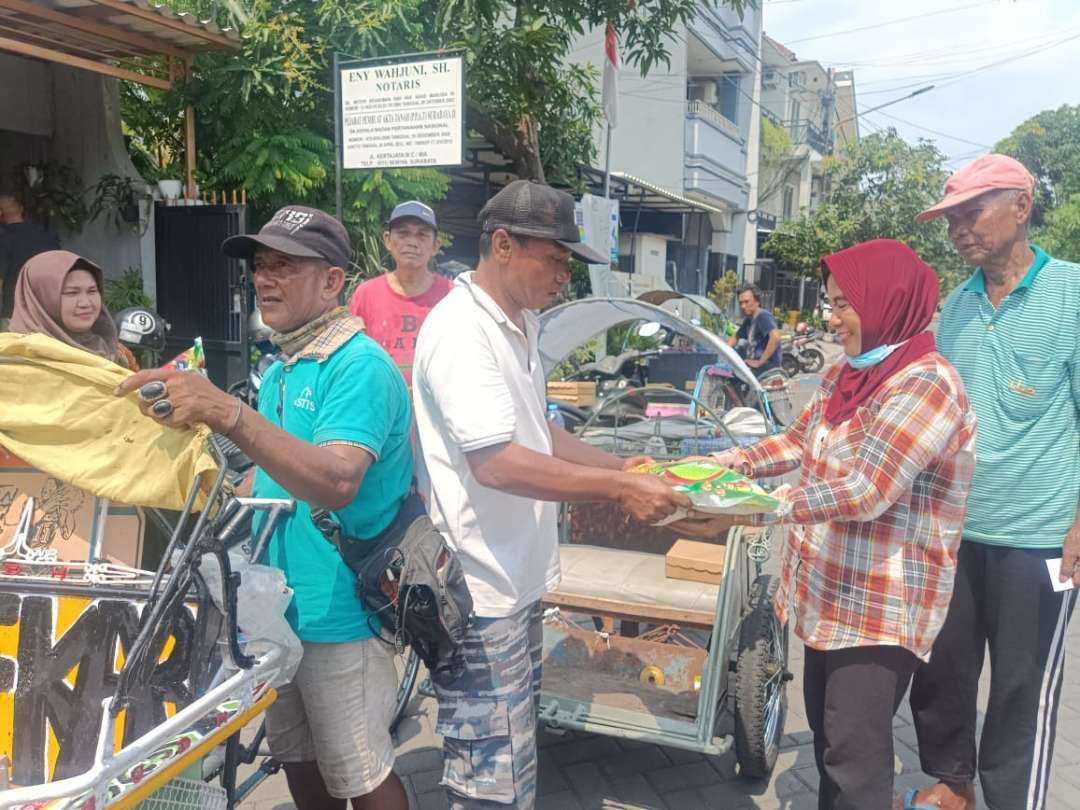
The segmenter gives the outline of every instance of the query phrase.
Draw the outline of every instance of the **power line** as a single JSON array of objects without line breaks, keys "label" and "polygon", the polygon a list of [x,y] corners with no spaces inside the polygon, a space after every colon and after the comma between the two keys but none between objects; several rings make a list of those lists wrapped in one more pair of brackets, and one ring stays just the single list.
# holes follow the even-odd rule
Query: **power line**
[{"label": "power line", "polygon": [[853,116],[838,122],[838,126],[857,119],[870,113],[928,92],[934,89],[935,85],[928,85],[928,86],[912,92],[902,97],[891,100],[862,112],[858,112]]},{"label": "power line", "polygon": [[865,31],[925,18],[953,13],[978,7],[987,4],[985,2],[967,4],[967,5],[933,11],[854,28],[835,31],[788,41],[785,45],[789,46],[797,43],[804,42]]},{"label": "power line", "polygon": [[1080,39],[1080,34],[1073,34],[1048,44],[1037,50],[1031,50],[989,63],[985,65],[961,73],[956,77],[937,86],[940,88],[950,86],[971,76],[1002,65],[1028,58],[1043,53],[1048,50],[1075,40]]},{"label": "power line", "polygon": [[881,111],[881,115],[906,125],[955,141],[984,149],[991,149],[991,145],[976,142],[917,124]]}]

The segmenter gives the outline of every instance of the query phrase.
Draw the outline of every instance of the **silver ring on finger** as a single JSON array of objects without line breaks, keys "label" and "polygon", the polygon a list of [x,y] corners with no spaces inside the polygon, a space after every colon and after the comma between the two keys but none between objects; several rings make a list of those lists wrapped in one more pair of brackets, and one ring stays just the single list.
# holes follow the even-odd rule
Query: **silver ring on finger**
[{"label": "silver ring on finger", "polygon": [[138,390],[138,394],[140,399],[147,403],[151,403],[166,399],[168,395],[167,387],[164,381],[152,381],[141,386]]},{"label": "silver ring on finger", "polygon": [[159,399],[151,405],[150,410],[155,417],[161,418],[165,418],[172,414],[174,409],[170,400],[166,399]]}]

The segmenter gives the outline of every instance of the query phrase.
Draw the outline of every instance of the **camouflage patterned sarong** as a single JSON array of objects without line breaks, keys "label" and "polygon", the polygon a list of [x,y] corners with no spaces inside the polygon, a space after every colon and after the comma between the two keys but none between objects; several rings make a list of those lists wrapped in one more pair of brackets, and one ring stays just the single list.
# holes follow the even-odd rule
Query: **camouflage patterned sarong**
[{"label": "camouflage patterned sarong", "polygon": [[507,618],[474,618],[457,662],[433,680],[439,703],[437,730],[444,739],[444,772],[441,784],[447,788],[450,810],[492,810],[508,806],[528,810],[535,807],[537,775],[536,731],[540,692],[542,641],[542,608],[536,603]]}]

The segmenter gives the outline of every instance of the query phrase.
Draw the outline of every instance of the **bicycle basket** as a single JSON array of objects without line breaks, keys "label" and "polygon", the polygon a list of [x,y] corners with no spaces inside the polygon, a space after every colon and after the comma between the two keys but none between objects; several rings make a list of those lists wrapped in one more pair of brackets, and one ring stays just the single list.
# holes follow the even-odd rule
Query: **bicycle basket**
[{"label": "bicycle basket", "polygon": [[147,799],[137,805],[140,810],[227,810],[227,795],[225,790],[220,786],[193,779],[177,778],[169,782]]}]

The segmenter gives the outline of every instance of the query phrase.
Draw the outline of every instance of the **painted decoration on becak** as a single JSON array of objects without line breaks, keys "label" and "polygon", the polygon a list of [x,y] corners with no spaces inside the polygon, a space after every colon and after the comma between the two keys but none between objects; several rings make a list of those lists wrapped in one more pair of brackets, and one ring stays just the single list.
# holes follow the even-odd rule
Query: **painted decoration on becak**
[{"label": "painted decoration on becak", "polygon": [[96,535],[99,541],[96,557],[108,562],[133,566],[139,565],[143,547],[144,521],[140,510],[106,501],[29,466],[0,447],[0,549],[12,542],[27,502],[32,498],[34,507],[28,544],[30,548],[56,551],[55,558],[61,561],[86,561]]},{"label": "painted decoration on becak", "polygon": [[[0,752],[11,762],[10,781],[15,785],[29,786],[84,773],[92,764],[102,719],[101,700],[114,694],[126,652],[137,637],[142,604],[130,598],[111,598],[87,587],[85,595],[61,595],[18,591],[19,580],[0,575]],[[219,623],[196,620],[194,607],[184,606],[155,637],[150,654],[157,662],[147,679],[135,684],[130,705],[117,716],[116,736],[117,749],[151,730],[193,699],[193,694],[204,688],[217,658],[215,643]]]}]

